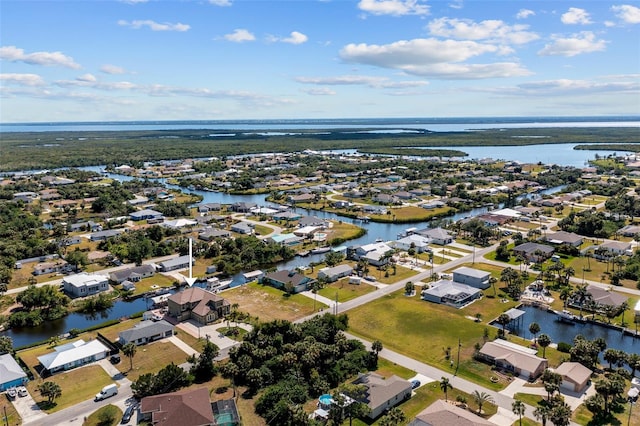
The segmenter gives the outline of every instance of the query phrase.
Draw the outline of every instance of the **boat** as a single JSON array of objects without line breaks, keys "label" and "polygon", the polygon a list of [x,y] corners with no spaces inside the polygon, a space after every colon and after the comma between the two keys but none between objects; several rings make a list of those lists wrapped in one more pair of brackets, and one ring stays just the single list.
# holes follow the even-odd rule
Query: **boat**
[{"label": "boat", "polygon": [[301,257],[305,257],[309,255],[310,253],[309,251],[305,250],[306,251],[301,251],[296,254]]},{"label": "boat", "polygon": [[325,247],[319,247],[311,250],[311,254],[320,254],[325,253],[331,250],[331,247],[327,247],[329,246]]},{"label": "boat", "polygon": [[215,292],[221,290],[229,288],[229,287],[233,281],[233,279],[221,280],[216,277],[215,277],[207,279],[206,291]]},{"label": "boat", "polygon": [[377,238],[376,237],[375,242],[379,243],[385,241],[381,238]]},{"label": "boat", "polygon": [[575,316],[570,312],[567,310],[564,310],[560,311],[554,311],[554,312],[557,316],[557,320],[561,322],[564,322],[569,324],[573,324]]}]

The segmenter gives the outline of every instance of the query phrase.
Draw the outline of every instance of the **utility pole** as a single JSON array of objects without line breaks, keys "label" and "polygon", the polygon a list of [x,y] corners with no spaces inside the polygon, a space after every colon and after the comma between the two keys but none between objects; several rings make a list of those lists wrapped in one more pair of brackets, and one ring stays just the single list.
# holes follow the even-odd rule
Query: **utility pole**
[{"label": "utility pole", "polygon": [[456,370],[455,368],[454,376],[457,375],[458,369],[459,368],[460,354],[461,342],[459,337],[458,347],[457,356]]}]

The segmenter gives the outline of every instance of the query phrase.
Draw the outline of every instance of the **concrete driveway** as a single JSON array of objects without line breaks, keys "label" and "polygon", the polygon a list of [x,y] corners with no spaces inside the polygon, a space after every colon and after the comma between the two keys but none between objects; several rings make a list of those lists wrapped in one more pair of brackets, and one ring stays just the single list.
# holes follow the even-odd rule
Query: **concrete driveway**
[{"label": "concrete driveway", "polygon": [[28,392],[27,396],[22,397],[16,396],[15,400],[12,401],[15,408],[21,417],[24,424],[28,423],[35,422],[47,416],[47,414],[40,409],[30,394]]}]

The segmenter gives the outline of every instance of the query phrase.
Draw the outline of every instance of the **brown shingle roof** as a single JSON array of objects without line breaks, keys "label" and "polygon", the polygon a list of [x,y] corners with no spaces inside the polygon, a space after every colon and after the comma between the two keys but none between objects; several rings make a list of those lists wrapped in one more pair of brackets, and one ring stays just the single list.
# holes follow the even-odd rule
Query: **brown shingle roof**
[{"label": "brown shingle roof", "polygon": [[416,419],[409,425],[452,426],[488,426],[493,424],[470,412],[441,400],[437,400],[416,416]]},{"label": "brown shingle roof", "polygon": [[177,392],[146,397],[141,400],[141,413],[151,413],[152,417],[152,422],[154,426],[202,426],[215,424],[213,413],[209,397],[209,392],[207,388],[201,388],[193,390],[189,389]]}]

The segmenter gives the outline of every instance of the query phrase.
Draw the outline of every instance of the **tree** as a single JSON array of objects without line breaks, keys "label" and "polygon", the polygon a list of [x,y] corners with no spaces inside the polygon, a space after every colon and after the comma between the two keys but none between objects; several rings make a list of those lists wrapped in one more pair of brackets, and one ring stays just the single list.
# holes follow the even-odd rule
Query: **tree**
[{"label": "tree", "polygon": [[512,403],[512,412],[519,417],[519,422],[520,426],[522,425],[522,418],[525,412],[525,404],[521,401],[517,399]]},{"label": "tree", "polygon": [[492,396],[484,392],[480,392],[476,389],[472,394],[472,396],[478,406],[478,414],[482,414],[482,408],[485,403],[494,403],[494,400]]},{"label": "tree", "polygon": [[216,373],[215,360],[219,353],[219,349],[217,345],[207,340],[200,355],[195,359],[190,372],[193,375],[196,382],[201,383],[211,380]]},{"label": "tree", "polygon": [[379,353],[383,349],[383,345],[381,341],[377,340],[376,340],[372,342],[372,350],[377,356]]},{"label": "tree", "polygon": [[537,344],[541,346],[543,349],[543,358],[546,358],[546,347],[548,347],[551,343],[551,338],[546,334],[541,334],[537,339]]},{"label": "tree", "polygon": [[405,423],[407,419],[405,414],[399,407],[394,407],[386,413],[378,422],[379,426],[396,426],[401,425]]},{"label": "tree", "polygon": [[56,382],[46,381],[38,386],[38,390],[43,397],[46,397],[49,404],[52,404],[55,399],[59,398],[62,394],[61,388]]},{"label": "tree", "polygon": [[572,299],[579,305],[580,309],[580,318],[582,318],[582,311],[584,306],[587,302],[591,300],[591,294],[587,290],[587,285],[579,285],[572,294]]},{"label": "tree", "polygon": [[562,377],[559,374],[547,369],[543,373],[540,380],[543,382],[545,390],[547,393],[547,401],[551,404],[551,398],[556,391],[559,391],[559,387],[562,381]]},{"label": "tree", "polygon": [[122,347],[123,354],[129,358],[130,362],[130,372],[133,368],[133,358],[135,355],[137,350],[137,346],[132,342],[129,342]]},{"label": "tree", "polygon": [[408,281],[405,285],[405,294],[410,295],[412,295],[415,289],[415,285],[410,281]]},{"label": "tree", "polygon": [[541,330],[539,323],[533,322],[529,325],[529,332],[533,334],[534,342],[536,342],[536,336]]},{"label": "tree", "polygon": [[636,370],[640,369],[640,354],[635,353],[627,354],[626,361],[627,364],[631,370],[631,377],[633,378],[635,375]]},{"label": "tree", "polygon": [[572,411],[569,405],[564,402],[560,401],[555,403],[553,407],[550,412],[549,419],[555,426],[568,426],[570,422]]},{"label": "tree", "polygon": [[443,376],[441,379],[440,384],[440,389],[444,392],[445,396],[445,401],[449,400],[448,399],[448,390],[453,388],[451,384],[450,383],[449,379]]},{"label": "tree", "polygon": [[548,404],[544,403],[545,404],[540,404],[535,410],[534,408],[533,414],[536,419],[541,421],[542,425],[542,426],[546,426],[547,419],[550,417],[551,411],[551,410]]},{"label": "tree", "polygon": [[0,336],[0,354],[10,353],[13,349],[13,342],[11,337],[9,336]]},{"label": "tree", "polygon": [[507,325],[511,322],[511,318],[505,313],[504,313],[500,315],[499,316],[496,321],[502,326],[502,336],[506,336],[506,329],[505,331],[506,325]]}]

